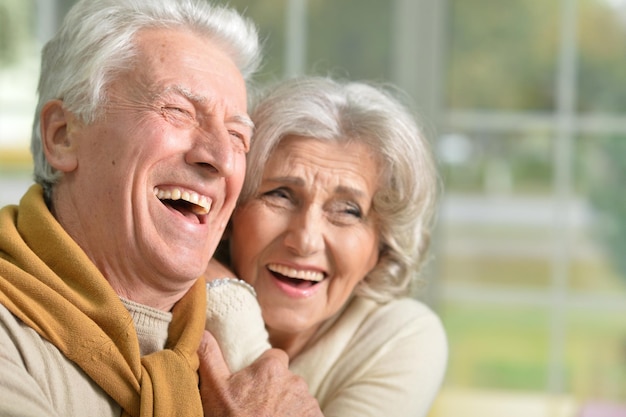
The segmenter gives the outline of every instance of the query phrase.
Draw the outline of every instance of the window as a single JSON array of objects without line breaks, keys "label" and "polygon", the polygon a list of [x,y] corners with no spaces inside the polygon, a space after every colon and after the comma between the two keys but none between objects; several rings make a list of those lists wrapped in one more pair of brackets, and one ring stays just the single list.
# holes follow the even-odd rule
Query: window
[{"label": "window", "polygon": [[[617,402],[626,395],[626,321],[620,318],[626,310],[626,266],[619,255],[625,250],[626,231],[616,224],[626,224],[626,209],[618,184],[626,179],[624,130],[626,119],[619,116],[626,89],[622,73],[626,24],[626,2],[598,0],[519,0],[504,2],[496,0],[409,0],[353,2],[285,0],[270,14],[265,10],[278,3],[267,0],[247,7],[248,14],[260,24],[262,32],[274,37],[267,60],[274,78],[295,73],[330,74],[355,78],[392,81],[412,94],[417,112],[435,131],[433,137],[445,183],[430,289],[423,295],[439,311],[450,334],[451,356],[445,389],[432,415],[487,415],[485,409],[497,414],[499,405],[505,402],[512,411],[544,410],[546,416],[570,415],[590,400]],[[453,402],[464,408],[461,414],[454,412]],[[234,1],[242,10],[250,2]],[[297,37],[289,28],[297,27]]]}]

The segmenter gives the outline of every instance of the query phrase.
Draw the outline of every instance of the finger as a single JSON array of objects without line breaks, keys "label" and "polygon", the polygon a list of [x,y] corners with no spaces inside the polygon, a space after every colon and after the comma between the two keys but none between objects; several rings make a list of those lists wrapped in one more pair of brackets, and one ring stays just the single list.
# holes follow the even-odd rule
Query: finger
[{"label": "finger", "polygon": [[199,370],[201,379],[209,379],[214,381],[219,380],[225,380],[232,374],[225,360],[218,343],[211,333],[205,330],[203,334],[201,342],[198,351],[200,362]]},{"label": "finger", "polygon": [[289,362],[289,358],[285,351],[279,349],[273,348],[274,349],[269,349],[263,352],[259,358],[254,362],[276,362],[282,367],[288,368]]}]

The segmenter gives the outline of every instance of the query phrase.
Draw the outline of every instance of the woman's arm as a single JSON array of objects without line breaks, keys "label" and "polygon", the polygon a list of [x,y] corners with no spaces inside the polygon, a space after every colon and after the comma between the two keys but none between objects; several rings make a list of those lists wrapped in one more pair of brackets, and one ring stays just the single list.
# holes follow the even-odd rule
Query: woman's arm
[{"label": "woman's arm", "polygon": [[207,312],[205,329],[212,333],[219,344],[225,359],[231,371],[235,372],[249,365],[265,351],[271,347],[268,341],[268,337],[262,317],[261,311],[253,288],[245,282],[234,277],[232,272],[216,261],[212,260],[205,274],[207,282]]}]

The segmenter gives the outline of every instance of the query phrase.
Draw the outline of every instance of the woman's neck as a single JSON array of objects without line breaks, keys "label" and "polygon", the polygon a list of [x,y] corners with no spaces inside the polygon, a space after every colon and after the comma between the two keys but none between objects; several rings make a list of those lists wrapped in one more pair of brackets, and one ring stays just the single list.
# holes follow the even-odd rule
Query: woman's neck
[{"label": "woman's neck", "polygon": [[293,333],[274,330],[276,329],[267,328],[269,335],[269,340],[272,347],[280,349],[286,352],[290,360],[292,360],[304,350],[310,340],[316,332],[319,326],[306,330],[305,332]]}]

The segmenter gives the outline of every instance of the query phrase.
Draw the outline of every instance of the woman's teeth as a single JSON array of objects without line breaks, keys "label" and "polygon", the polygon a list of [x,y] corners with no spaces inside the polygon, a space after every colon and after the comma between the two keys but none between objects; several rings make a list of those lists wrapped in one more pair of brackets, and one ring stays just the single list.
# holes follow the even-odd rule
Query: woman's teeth
[{"label": "woman's teeth", "polygon": [[289,278],[317,282],[321,282],[324,278],[324,274],[320,272],[316,271],[306,270],[299,270],[289,267],[283,265],[275,264],[271,264],[267,266],[269,270]]}]

